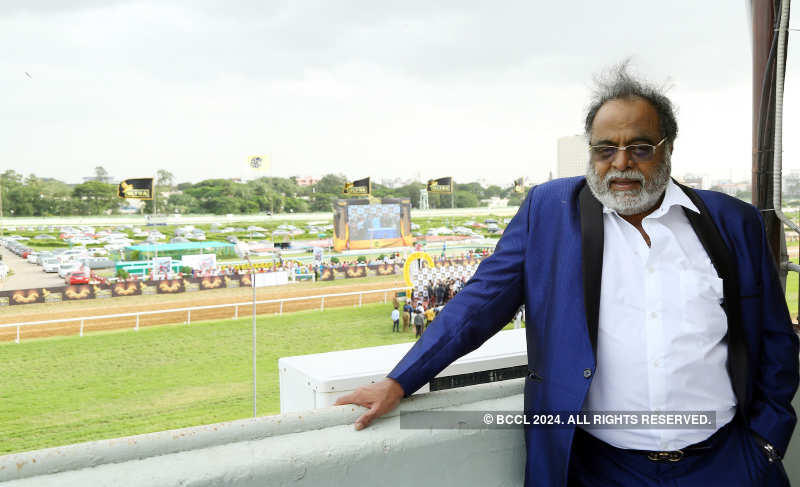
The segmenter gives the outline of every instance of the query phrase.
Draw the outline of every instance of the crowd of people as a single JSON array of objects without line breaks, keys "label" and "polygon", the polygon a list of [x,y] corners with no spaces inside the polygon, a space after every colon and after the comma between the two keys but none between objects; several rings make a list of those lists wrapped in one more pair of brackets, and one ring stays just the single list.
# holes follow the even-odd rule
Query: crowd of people
[{"label": "crowd of people", "polygon": [[402,317],[402,332],[410,331],[412,326],[418,339],[450,299],[454,297],[463,287],[467,279],[465,277],[460,279],[452,278],[445,280],[439,280],[429,283],[424,292],[424,297],[420,299],[407,299],[403,305],[401,314],[399,298],[395,298],[393,303],[394,307],[391,314],[393,325],[393,332],[400,332],[400,321]]}]

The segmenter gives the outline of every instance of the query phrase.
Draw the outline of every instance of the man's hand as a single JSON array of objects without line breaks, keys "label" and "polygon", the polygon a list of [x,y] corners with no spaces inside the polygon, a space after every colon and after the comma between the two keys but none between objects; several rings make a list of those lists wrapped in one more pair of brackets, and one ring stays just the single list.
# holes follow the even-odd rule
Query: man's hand
[{"label": "man's hand", "polygon": [[371,421],[391,411],[397,406],[404,395],[404,391],[401,385],[393,379],[388,378],[379,382],[358,388],[353,392],[337,399],[334,405],[354,404],[369,408],[369,410],[362,415],[356,420],[355,429],[360,430],[369,425]]}]

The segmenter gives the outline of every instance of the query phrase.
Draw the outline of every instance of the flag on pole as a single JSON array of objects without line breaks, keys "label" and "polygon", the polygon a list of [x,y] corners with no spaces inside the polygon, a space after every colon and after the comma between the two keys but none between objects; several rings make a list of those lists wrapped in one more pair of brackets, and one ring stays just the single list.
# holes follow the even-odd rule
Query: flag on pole
[{"label": "flag on pole", "polygon": [[516,179],[514,182],[514,186],[513,191],[516,193],[524,193],[524,177],[523,177]]},{"label": "flag on pole", "polygon": [[126,179],[119,183],[118,188],[118,197],[123,198],[130,199],[153,200],[153,178],[138,178],[136,179]]},{"label": "flag on pole", "polygon": [[428,180],[427,187],[427,192],[432,193],[448,194],[453,192],[453,184],[452,177],[443,177],[445,178],[434,179]]},{"label": "flag on pole", "polygon": [[359,195],[371,195],[371,187],[370,178],[368,177],[363,179],[345,183],[343,191],[344,194]]},{"label": "flag on pole", "polygon": [[270,167],[270,163],[268,155],[253,155],[248,157],[248,166],[251,171],[257,171],[261,172],[265,171],[269,171]]}]

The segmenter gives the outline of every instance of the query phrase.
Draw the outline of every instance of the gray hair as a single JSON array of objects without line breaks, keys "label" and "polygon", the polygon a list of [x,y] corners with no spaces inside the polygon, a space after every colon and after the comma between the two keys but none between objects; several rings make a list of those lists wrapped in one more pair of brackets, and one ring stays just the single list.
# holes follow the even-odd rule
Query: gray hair
[{"label": "gray hair", "polygon": [[661,134],[666,140],[670,153],[678,130],[673,104],[664,93],[665,89],[656,86],[646,81],[635,78],[627,71],[631,60],[626,60],[611,68],[595,79],[596,86],[585,118],[585,134],[588,142],[590,139],[593,122],[598,111],[606,102],[617,99],[634,98],[644,99],[654,107],[658,115]]}]

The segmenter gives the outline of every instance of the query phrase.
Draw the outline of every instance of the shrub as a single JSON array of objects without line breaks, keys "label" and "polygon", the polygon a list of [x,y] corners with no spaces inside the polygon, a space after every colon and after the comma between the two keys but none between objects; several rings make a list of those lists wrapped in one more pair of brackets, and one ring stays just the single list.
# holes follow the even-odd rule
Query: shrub
[{"label": "shrub", "polygon": [[365,256],[358,256],[357,261],[359,263],[366,263],[367,259]]},{"label": "shrub", "polygon": [[193,268],[189,266],[182,266],[181,268],[180,266],[180,271],[182,274],[186,274],[191,275],[193,271]]},{"label": "shrub", "polygon": [[338,264],[340,262],[339,258],[334,256],[330,258],[330,262],[333,264]]},{"label": "shrub", "polygon": [[116,277],[120,279],[128,279],[130,275],[129,275],[128,271],[123,268],[119,268],[116,273]]}]

